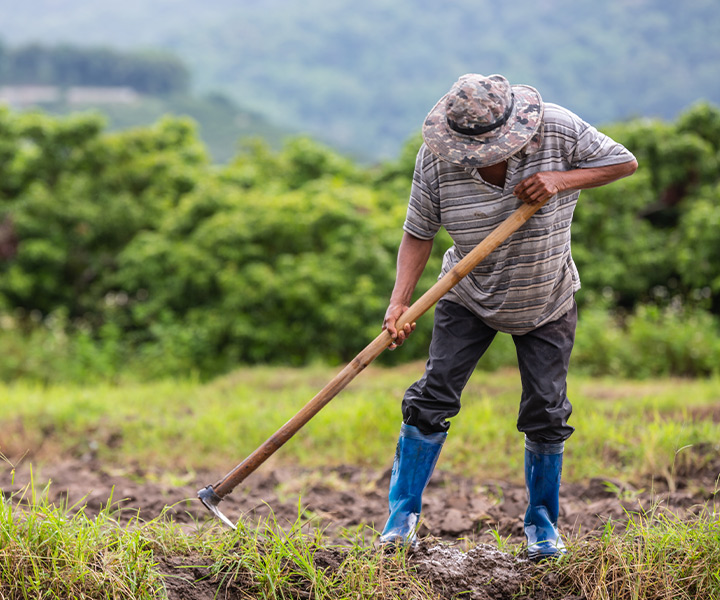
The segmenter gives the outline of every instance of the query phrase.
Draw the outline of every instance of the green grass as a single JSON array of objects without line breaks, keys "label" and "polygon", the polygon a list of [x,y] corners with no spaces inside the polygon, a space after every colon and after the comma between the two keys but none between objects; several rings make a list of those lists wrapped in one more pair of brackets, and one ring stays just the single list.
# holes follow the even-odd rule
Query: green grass
[{"label": "green grass", "polygon": [[[14,460],[26,454],[36,462],[56,455],[85,456],[90,453],[114,468],[138,463],[183,474],[203,467],[225,472],[246,457],[309,401],[337,371],[322,367],[300,369],[259,367],[242,369],[206,384],[190,380],[140,384],[73,386],[21,383],[0,385],[4,416],[0,425],[0,452]],[[635,481],[655,474],[664,477],[672,487],[678,470],[698,468],[715,454],[720,437],[719,380],[667,379],[639,382],[577,377],[569,379],[569,396],[575,408],[570,422],[577,429],[566,445],[565,481],[581,480],[600,475]],[[405,388],[422,374],[422,363],[392,369],[368,368],[269,460],[312,467],[350,463],[380,470],[390,466],[401,419],[400,402]],[[468,384],[460,414],[454,420],[438,468],[473,477],[521,479],[524,442],[515,427],[520,391],[519,375],[513,369],[490,373],[477,371]]]},{"label": "green grass", "polygon": [[[282,531],[272,519],[256,529],[240,525],[238,531],[218,538],[213,534],[198,538],[206,552],[209,547],[212,561],[210,571],[214,579],[244,586],[249,598],[280,598],[306,595],[313,598],[433,598],[430,588],[414,577],[406,562],[406,555],[402,552],[387,555],[372,548],[356,544],[342,548],[330,546],[319,531],[310,534],[303,532],[303,520],[301,516],[289,531]],[[335,561],[334,568],[326,568],[318,559],[319,554],[328,555]]]},{"label": "green grass", "polygon": [[124,528],[120,527],[110,511],[105,510],[92,520],[85,516],[82,506],[60,507],[47,503],[42,492],[31,486],[24,491],[28,497],[12,499],[24,501],[28,508],[23,510],[13,506],[13,502],[4,498],[0,502],[0,598],[31,600],[42,598],[90,598],[141,599],[158,597],[164,588],[156,568],[146,526],[135,522]]}]

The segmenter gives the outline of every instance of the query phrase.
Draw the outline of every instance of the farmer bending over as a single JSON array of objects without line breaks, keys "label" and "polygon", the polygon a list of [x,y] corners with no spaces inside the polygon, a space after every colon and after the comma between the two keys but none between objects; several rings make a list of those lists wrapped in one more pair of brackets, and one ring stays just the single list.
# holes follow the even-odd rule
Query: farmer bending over
[{"label": "farmer bending over", "polygon": [[395,322],[408,309],[414,289],[430,255],[433,239],[442,225],[455,243],[444,255],[442,275],[451,270],[461,259],[523,203],[549,202],[443,297],[436,306],[433,334],[424,376],[407,390],[402,402],[403,421],[393,466],[389,495],[390,513],[380,543],[414,543],[423,494],[449,430],[448,419],[459,413],[461,393],[477,363],[499,331],[513,335],[522,385],[517,429],[525,434],[525,473],[528,496],[524,525],[530,559],[537,560],[565,553],[558,531],[559,491],[564,443],[575,430],[568,423],[572,408],[566,394],[566,379],[577,319],[575,295],[581,284],[571,253],[570,224],[581,189],[600,186],[632,174],[638,166],[632,153],[563,107],[544,102],[533,87],[509,84],[503,76],[470,74],[462,76],[428,114],[423,127],[424,143],[418,152],[402,242],[398,252],[396,281],[382,327],[392,334],[391,350],[402,344],[414,328],[414,323],[396,331]]}]

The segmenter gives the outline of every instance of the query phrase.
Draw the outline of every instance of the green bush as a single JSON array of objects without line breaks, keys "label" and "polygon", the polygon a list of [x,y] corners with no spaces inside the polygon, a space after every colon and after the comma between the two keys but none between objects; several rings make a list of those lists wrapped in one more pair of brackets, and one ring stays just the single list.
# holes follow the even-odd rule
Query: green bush
[{"label": "green bush", "polygon": [[597,308],[582,310],[572,360],[573,367],[593,375],[610,375],[632,378],[645,378],[655,376],[681,376],[702,377],[720,374],[720,319],[706,311],[698,308],[690,309],[676,302],[664,308],[653,305],[641,305],[633,313],[622,319],[605,309]]}]

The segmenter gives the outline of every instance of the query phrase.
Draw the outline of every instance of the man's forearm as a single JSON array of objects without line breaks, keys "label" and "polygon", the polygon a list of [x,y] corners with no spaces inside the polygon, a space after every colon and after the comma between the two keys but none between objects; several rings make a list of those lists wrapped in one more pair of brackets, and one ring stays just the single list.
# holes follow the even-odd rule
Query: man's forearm
[{"label": "man's forearm", "polygon": [[562,184],[563,190],[580,190],[605,185],[634,173],[637,168],[637,161],[633,160],[618,164],[602,167],[582,168],[564,172],[561,173]]},{"label": "man's forearm", "polygon": [[391,298],[391,303],[409,305],[412,295],[429,258],[434,240],[422,240],[411,235],[406,232],[403,236],[398,252],[396,281]]},{"label": "man's forearm", "polygon": [[514,189],[514,193],[518,198],[527,203],[534,203],[543,201],[562,191],[573,190],[579,190],[601,186],[630,175],[637,169],[637,162],[633,159],[623,163],[601,167],[581,168],[565,171],[544,171],[533,174],[519,183]]}]

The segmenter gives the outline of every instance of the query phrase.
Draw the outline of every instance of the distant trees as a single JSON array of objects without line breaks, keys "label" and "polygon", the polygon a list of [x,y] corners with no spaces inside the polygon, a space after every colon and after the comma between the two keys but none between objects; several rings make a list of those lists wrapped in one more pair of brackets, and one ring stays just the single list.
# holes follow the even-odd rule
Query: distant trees
[{"label": "distant trees", "polygon": [[188,90],[190,79],[189,71],[182,61],[171,54],[157,51],[137,52],[125,52],[101,47],[89,48],[67,45],[47,46],[39,44],[30,44],[16,48],[10,48],[0,45],[0,85],[53,85],[62,87],[73,86],[127,86],[147,95],[164,95],[174,93],[183,93]]}]

